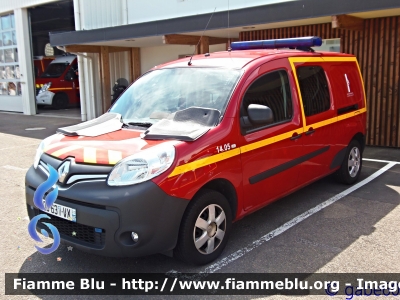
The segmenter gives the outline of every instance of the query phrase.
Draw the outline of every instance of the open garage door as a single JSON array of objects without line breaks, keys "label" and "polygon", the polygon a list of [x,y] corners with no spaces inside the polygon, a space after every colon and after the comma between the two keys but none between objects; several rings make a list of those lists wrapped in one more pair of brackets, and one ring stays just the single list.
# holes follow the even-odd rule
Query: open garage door
[{"label": "open garage door", "polygon": [[37,114],[70,117],[80,119],[79,96],[79,87],[77,63],[76,57],[72,55],[67,55],[62,51],[54,47],[51,47],[49,43],[49,32],[75,31],[73,0],[66,0],[64,1],[59,1],[44,5],[36,6],[29,9],[32,39],[32,49],[34,57],[33,62],[35,77],[36,96],[38,107]]}]

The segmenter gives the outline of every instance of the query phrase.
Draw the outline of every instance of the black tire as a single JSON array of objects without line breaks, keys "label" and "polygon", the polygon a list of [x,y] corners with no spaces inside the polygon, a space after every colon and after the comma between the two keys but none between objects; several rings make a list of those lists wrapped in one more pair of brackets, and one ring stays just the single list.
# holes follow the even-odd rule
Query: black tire
[{"label": "black tire", "polygon": [[362,154],[361,147],[360,143],[356,140],[352,140],[348,146],[345,157],[339,170],[335,172],[335,177],[338,182],[350,185],[356,182],[359,178],[361,172],[362,166]]},{"label": "black tire", "polygon": [[[220,193],[213,190],[203,189],[192,199],[183,217],[180,228],[178,242],[174,252],[174,257],[184,262],[199,265],[203,265],[214,261],[222,252],[226,246],[231,228],[232,218],[231,208],[226,198]],[[195,225],[197,220],[201,224],[207,225],[206,231]],[[210,213],[213,209],[214,206],[215,216],[213,223],[210,218]],[[195,241],[199,242],[196,248]],[[206,243],[202,244],[203,240]],[[221,232],[224,232],[223,236]],[[222,236],[222,239],[218,238]]]},{"label": "black tire", "polygon": [[57,109],[63,109],[67,108],[69,103],[69,99],[67,95],[63,93],[57,93],[54,97],[52,102],[53,106]]}]

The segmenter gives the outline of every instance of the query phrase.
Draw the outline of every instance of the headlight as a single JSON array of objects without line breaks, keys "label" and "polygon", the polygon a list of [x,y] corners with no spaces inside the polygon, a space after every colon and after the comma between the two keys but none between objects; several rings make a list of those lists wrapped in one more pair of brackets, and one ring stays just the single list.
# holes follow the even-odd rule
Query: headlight
[{"label": "headlight", "polygon": [[33,165],[35,169],[36,169],[39,163],[41,157],[44,152],[45,148],[49,145],[51,140],[54,135],[53,135],[49,137],[41,141],[41,142],[38,147],[36,151],[36,155],[35,156]]},{"label": "headlight", "polygon": [[35,169],[37,168],[42,154],[44,153],[45,144],[45,140],[43,140],[38,147],[36,151],[36,155],[35,156],[33,165]]},{"label": "headlight", "polygon": [[113,186],[122,186],[135,184],[146,181],[155,177],[166,171],[173,163],[175,156],[175,147],[171,144],[165,144],[164,144],[147,149],[126,158],[117,163],[111,171],[107,181],[108,185]]},{"label": "headlight", "polygon": [[39,93],[41,93],[46,91],[50,88],[52,83],[51,82],[47,82],[49,83],[44,84],[39,91]]}]

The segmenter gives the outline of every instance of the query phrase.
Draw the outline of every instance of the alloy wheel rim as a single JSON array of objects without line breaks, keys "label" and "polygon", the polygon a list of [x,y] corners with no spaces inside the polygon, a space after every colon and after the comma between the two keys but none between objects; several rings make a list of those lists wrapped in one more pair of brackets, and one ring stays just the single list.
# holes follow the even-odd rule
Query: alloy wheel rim
[{"label": "alloy wheel rim", "polygon": [[349,154],[348,161],[348,169],[349,175],[353,178],[357,175],[360,168],[360,166],[361,158],[359,149],[357,147],[353,147],[350,152]]},{"label": "alloy wheel rim", "polygon": [[224,210],[218,205],[214,204],[210,204],[202,210],[197,219],[194,227],[193,236],[194,245],[199,252],[206,255],[213,253],[221,244],[225,234],[226,228],[226,218]]}]

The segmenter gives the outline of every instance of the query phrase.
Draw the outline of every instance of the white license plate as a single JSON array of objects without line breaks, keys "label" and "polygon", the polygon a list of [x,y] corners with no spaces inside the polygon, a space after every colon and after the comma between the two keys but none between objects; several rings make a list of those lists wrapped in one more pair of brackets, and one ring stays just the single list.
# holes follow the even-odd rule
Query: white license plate
[{"label": "white license plate", "polygon": [[[76,209],[75,209],[61,205],[54,203],[51,207],[46,209],[45,212],[48,212],[46,213],[65,219],[74,222],[76,222]],[[45,204],[45,202],[43,199],[43,203]]]}]

